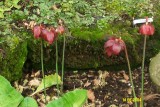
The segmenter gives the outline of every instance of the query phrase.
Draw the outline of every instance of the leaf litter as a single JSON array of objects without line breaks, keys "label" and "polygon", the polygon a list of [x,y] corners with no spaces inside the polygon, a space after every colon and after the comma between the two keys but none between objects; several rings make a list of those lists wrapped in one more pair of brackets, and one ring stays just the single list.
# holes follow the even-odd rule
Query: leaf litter
[{"label": "leaf litter", "polygon": [[[132,102],[127,102],[122,100],[125,98],[133,98],[132,95],[132,89],[130,85],[129,79],[128,72],[123,70],[115,72],[113,71],[100,70],[96,71],[97,70],[80,71],[76,70],[76,72],[70,71],[65,72],[64,87],[64,93],[70,91],[71,91],[77,88],[83,88],[88,90],[87,94],[89,99],[83,107],[134,107],[134,103]],[[42,81],[41,73],[40,71],[34,72],[36,71],[32,72],[30,70],[30,74],[29,72],[25,74],[21,80],[14,82],[14,86],[18,91],[22,92],[22,95],[27,96],[33,94],[36,90],[38,86]],[[147,69],[145,69],[145,80],[146,84],[144,86],[144,94],[145,92],[144,98],[145,102],[144,103],[145,107],[160,107],[160,92],[157,91],[157,89],[150,79],[149,74]],[[136,88],[135,90],[138,98],[140,96],[141,88],[140,90],[141,84],[141,75],[140,68],[138,68],[133,71],[133,80]],[[58,98],[56,86],[52,86],[47,89],[47,102]],[[32,96],[32,97],[36,99],[39,105],[39,107],[44,107],[44,96],[43,92],[39,92]],[[50,72],[46,75],[55,74],[51,72]]]}]

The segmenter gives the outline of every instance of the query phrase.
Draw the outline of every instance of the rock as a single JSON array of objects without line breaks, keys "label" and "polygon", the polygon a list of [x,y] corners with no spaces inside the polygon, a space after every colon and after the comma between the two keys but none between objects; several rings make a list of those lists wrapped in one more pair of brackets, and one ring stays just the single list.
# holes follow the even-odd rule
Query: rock
[{"label": "rock", "polygon": [[160,53],[159,53],[154,57],[152,58],[149,66],[149,70],[150,76],[153,82],[153,84],[154,82],[156,86],[160,89]]}]

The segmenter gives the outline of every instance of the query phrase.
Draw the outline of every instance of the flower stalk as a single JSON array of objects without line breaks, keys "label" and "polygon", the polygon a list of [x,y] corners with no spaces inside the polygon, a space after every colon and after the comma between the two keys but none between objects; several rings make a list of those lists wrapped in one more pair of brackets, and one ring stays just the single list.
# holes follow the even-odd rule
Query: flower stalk
[{"label": "flower stalk", "polygon": [[45,105],[46,103],[46,93],[45,80],[44,68],[43,57],[43,40],[41,40],[41,63],[42,71],[43,81],[44,89],[45,101]]},{"label": "flower stalk", "polygon": [[[131,70],[130,63],[128,55],[128,52],[126,46],[124,46],[124,49],[127,62],[129,73],[130,80],[132,88],[134,99],[138,98],[136,96],[135,89],[133,81],[132,73]],[[135,102],[135,107],[138,107],[136,100]]]},{"label": "flower stalk", "polygon": [[62,60],[62,79],[61,92],[63,91],[63,87],[64,75],[64,61],[65,49],[65,34],[63,37],[63,51],[62,55],[63,53]]},{"label": "flower stalk", "polygon": [[143,103],[144,97],[143,95],[144,91],[144,67],[145,57],[146,43],[147,35],[145,35],[144,40],[143,54],[142,65],[142,67],[141,74],[142,72],[141,76],[142,74],[141,79],[141,101],[142,99],[141,103],[141,107],[143,107]]},{"label": "flower stalk", "polygon": [[143,107],[144,103],[144,95],[143,97],[144,89],[144,69],[145,57],[146,43],[147,36],[152,36],[154,34],[155,30],[154,26],[152,24],[148,23],[148,17],[146,17],[146,23],[140,26],[139,31],[140,34],[143,35],[144,35],[144,39],[143,54],[142,64],[141,75],[141,100],[142,100],[140,104],[141,107]]},{"label": "flower stalk", "polygon": [[59,91],[58,78],[58,44],[56,39],[56,72],[57,76],[56,77],[57,83],[56,87],[57,87],[57,92],[59,97],[59,92],[58,91]]}]

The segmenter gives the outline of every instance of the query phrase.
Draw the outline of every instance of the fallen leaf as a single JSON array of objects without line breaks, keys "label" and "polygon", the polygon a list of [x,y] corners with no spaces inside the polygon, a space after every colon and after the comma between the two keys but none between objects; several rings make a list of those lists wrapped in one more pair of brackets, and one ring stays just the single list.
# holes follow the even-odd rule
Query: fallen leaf
[{"label": "fallen leaf", "polygon": [[90,74],[86,75],[89,77],[94,77],[94,75]]},{"label": "fallen leaf", "polygon": [[28,73],[25,77],[25,79],[28,79],[29,78],[29,74]]},{"label": "fallen leaf", "polygon": [[45,107],[46,105],[44,103],[40,102],[39,103],[40,107]]},{"label": "fallen leaf", "polygon": [[123,77],[127,82],[129,80],[129,76],[124,72],[123,73]]},{"label": "fallen leaf", "polygon": [[46,96],[46,100],[48,103],[51,99],[51,97],[50,96]]},{"label": "fallen leaf", "polygon": [[34,72],[33,70],[31,76],[32,77],[39,77],[40,75],[40,71]]},{"label": "fallen leaf", "polygon": [[18,92],[19,91],[21,94],[23,92],[24,88],[23,86],[19,85],[18,89],[19,88]]},{"label": "fallen leaf", "polygon": [[132,93],[132,88],[128,88],[127,91],[127,92],[130,96]]},{"label": "fallen leaf", "polygon": [[119,107],[129,107],[129,104],[120,104]]},{"label": "fallen leaf", "polygon": [[36,78],[32,79],[31,81],[29,81],[28,85],[31,86],[32,86],[36,87],[40,85],[40,81]]},{"label": "fallen leaf", "polygon": [[88,99],[92,101],[93,103],[95,100],[95,96],[93,91],[92,90],[88,90],[87,93],[87,95]]},{"label": "fallen leaf", "polygon": [[36,24],[36,22],[34,21],[30,21],[29,23],[25,22],[23,22],[24,26],[28,27],[26,28],[29,29],[33,29],[33,28]]},{"label": "fallen leaf", "polygon": [[18,81],[15,81],[14,84],[14,86],[17,90],[18,88]]},{"label": "fallen leaf", "polygon": [[23,82],[23,86],[26,86],[28,82],[28,79],[24,79]]},{"label": "fallen leaf", "polygon": [[34,74],[35,77],[39,77],[40,75],[40,70],[38,71]]},{"label": "fallen leaf", "polygon": [[119,107],[114,104],[112,104],[108,107]]},{"label": "fallen leaf", "polygon": [[100,80],[98,79],[94,79],[93,82],[95,86],[99,86],[100,84]]},{"label": "fallen leaf", "polygon": [[91,83],[87,81],[84,85],[84,87],[89,87],[87,86],[91,85]]},{"label": "fallen leaf", "polygon": [[100,80],[101,79],[103,75],[102,71],[100,70],[98,71],[99,75]]},{"label": "fallen leaf", "polygon": [[160,97],[160,94],[148,94],[150,95],[145,95],[144,97],[144,101],[152,100]]},{"label": "fallen leaf", "polygon": [[102,78],[106,79],[104,78],[109,77],[109,72],[105,71],[104,72],[102,75]]},{"label": "fallen leaf", "polygon": [[124,79],[120,79],[119,81],[123,83],[129,83]]}]

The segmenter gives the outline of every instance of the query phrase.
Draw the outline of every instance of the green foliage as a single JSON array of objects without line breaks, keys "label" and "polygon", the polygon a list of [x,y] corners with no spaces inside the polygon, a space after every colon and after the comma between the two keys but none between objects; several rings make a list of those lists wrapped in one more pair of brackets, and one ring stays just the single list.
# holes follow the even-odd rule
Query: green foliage
[{"label": "green foliage", "polygon": [[[34,20],[39,23],[52,24],[54,25],[57,21],[59,19],[63,19],[68,28],[80,27],[81,26],[86,26],[90,25],[94,23],[95,17],[102,16],[105,12],[103,11],[103,7],[102,3],[97,1],[89,2],[88,2],[84,0],[68,0],[46,1],[42,1],[34,0],[30,2],[32,2],[34,7],[35,7],[32,12],[33,13],[30,17],[29,15],[29,19]],[[58,9],[53,9],[53,5],[56,5]],[[28,8],[30,8],[29,6]]]},{"label": "green foliage", "polygon": [[19,5],[18,6],[18,2],[21,0],[6,0],[3,2],[2,0],[0,3],[0,18],[4,18],[4,12],[7,11],[11,11],[11,10],[13,7],[19,9],[22,7]]},{"label": "green foliage", "polygon": [[31,97],[25,97],[18,107],[38,107],[38,105],[36,101],[34,101],[36,100]]},{"label": "green foliage", "polygon": [[[38,107],[38,106],[37,102],[32,98],[30,97],[26,97],[24,98],[17,90],[12,87],[8,80],[4,78],[4,77],[0,75],[0,103],[1,107],[12,107],[10,106],[15,107]],[[76,90],[69,92],[63,95],[63,96],[56,100],[51,101],[47,106],[48,107],[81,107],[85,102],[87,98],[87,90],[81,89],[76,89]],[[50,80],[51,86],[52,85],[54,85],[51,82]],[[49,76],[48,77],[52,77],[53,75]],[[50,78],[51,81],[52,79]]]},{"label": "green foliage", "polygon": [[[46,79],[45,80],[45,87],[47,88],[54,85],[58,84],[62,84],[60,83],[62,82],[60,76],[59,75],[55,73],[53,76],[53,74],[46,76],[45,77],[43,80],[42,78],[42,81],[40,85],[39,85],[37,89],[32,95],[33,95],[43,90],[44,90],[44,83],[43,85],[44,81],[43,83],[44,79]],[[57,75],[58,77],[58,82],[57,79]]]},{"label": "green foliage", "polygon": [[80,89],[76,89],[76,90],[69,92],[63,95],[63,96],[56,100],[51,101],[46,107],[82,107],[86,101],[87,97],[87,90]]},{"label": "green foliage", "polygon": [[117,16],[120,15],[127,15],[131,17],[141,17],[150,16],[154,14],[152,10],[153,8],[152,0],[146,0],[148,1],[142,0],[131,1],[127,0],[114,0],[110,1],[108,0],[108,2],[106,2],[106,11],[110,13],[108,14],[112,14]]},{"label": "green foliage", "polygon": [[3,107],[12,107],[10,106],[14,107],[18,107],[18,106],[23,99],[23,97],[17,90],[16,92],[16,88],[15,90],[8,81],[9,80],[7,80],[3,77],[0,75],[0,106]]}]

